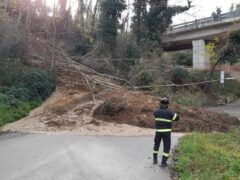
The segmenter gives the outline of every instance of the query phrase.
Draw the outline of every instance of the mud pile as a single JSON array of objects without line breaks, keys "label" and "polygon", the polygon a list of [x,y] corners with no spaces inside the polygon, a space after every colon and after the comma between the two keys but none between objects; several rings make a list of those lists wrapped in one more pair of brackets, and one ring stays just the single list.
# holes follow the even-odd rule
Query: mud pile
[{"label": "mud pile", "polygon": [[[110,122],[121,123],[147,128],[154,128],[155,120],[154,122],[153,112],[158,108],[159,104],[159,100],[156,98],[148,95],[141,92],[113,91],[108,91],[100,96],[104,101],[94,112],[94,117],[101,120]],[[183,107],[173,104],[172,103],[170,109],[176,112],[180,115],[181,119],[179,122],[174,122],[173,127],[173,131],[178,132],[191,132],[195,131],[204,132],[209,132],[214,131],[223,132],[227,131],[230,127],[240,126],[240,121],[236,118],[230,116],[226,114],[221,114],[213,112],[210,112],[204,109],[199,108],[187,107]]]},{"label": "mud pile", "polygon": [[[3,127],[3,130],[10,131],[37,132],[59,132],[63,131],[85,135],[148,135],[154,133],[153,127],[155,123],[153,113],[159,106],[159,99],[146,93],[137,91],[117,90],[109,90],[97,89],[94,93],[96,100],[94,103],[92,96],[83,78],[78,73],[58,71],[58,87],[55,93],[39,107],[34,110],[26,117],[18,121]],[[231,126],[240,126],[240,121],[237,119],[228,115],[211,112],[199,108],[183,107],[173,104],[170,107],[171,110],[176,112],[180,115],[181,119],[180,121],[173,124],[173,131],[178,132],[190,132],[194,131],[207,132],[216,131],[223,132],[227,131]]]}]

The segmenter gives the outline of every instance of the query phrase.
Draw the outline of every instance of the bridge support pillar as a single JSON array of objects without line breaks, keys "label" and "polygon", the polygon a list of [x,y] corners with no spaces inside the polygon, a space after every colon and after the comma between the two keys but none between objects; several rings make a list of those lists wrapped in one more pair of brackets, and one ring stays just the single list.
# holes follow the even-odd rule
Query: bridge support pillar
[{"label": "bridge support pillar", "polygon": [[210,58],[205,46],[205,40],[201,39],[199,40],[194,40],[192,41],[193,49],[193,69],[199,69],[201,70],[206,69],[210,67]]}]

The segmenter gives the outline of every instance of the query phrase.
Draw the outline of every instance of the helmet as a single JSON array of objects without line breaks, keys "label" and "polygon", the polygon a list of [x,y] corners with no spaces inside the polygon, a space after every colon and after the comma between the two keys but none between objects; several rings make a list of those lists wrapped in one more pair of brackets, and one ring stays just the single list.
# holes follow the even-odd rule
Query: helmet
[{"label": "helmet", "polygon": [[165,97],[160,100],[160,104],[163,105],[168,106],[170,102],[168,98],[166,97]]}]

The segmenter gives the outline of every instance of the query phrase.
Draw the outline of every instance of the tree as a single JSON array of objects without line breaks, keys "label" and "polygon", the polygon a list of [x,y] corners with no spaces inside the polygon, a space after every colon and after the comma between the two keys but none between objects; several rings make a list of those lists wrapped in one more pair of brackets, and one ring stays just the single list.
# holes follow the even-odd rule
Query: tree
[{"label": "tree", "polygon": [[77,19],[77,20],[80,26],[80,29],[83,33],[84,27],[84,15],[86,11],[86,7],[84,1],[85,0],[78,0],[79,6],[78,5],[77,17],[76,15]]},{"label": "tree", "polygon": [[215,48],[221,50],[217,52],[217,59],[216,63],[212,66],[211,73],[211,77],[213,77],[213,75],[214,71],[218,64],[228,62],[231,64],[234,64],[238,62],[240,57],[240,30],[235,31],[231,32],[230,32],[226,40],[226,41],[225,45],[221,48]]},{"label": "tree", "polygon": [[100,9],[99,29],[99,37],[101,44],[104,47],[102,48],[108,51],[106,52],[111,52],[112,58],[115,54],[116,40],[118,32],[119,20],[121,16],[122,11],[126,9],[125,1],[123,0],[104,0],[101,2]]},{"label": "tree", "polygon": [[22,63],[26,65],[30,65],[30,48],[29,37],[31,21],[32,11],[32,2],[29,0],[4,0],[6,1],[1,1],[0,8],[0,13],[2,8],[3,10],[3,16],[2,20],[0,17],[0,25],[1,23],[0,30],[0,56],[7,57],[16,57],[20,58]]},{"label": "tree", "polygon": [[146,26],[147,8],[147,0],[135,0],[133,6],[134,6],[134,10],[133,10],[135,14],[132,19],[132,26],[131,26],[134,36],[135,34],[136,41],[138,45],[143,46],[144,42],[146,39],[146,35],[147,31]]},{"label": "tree", "polygon": [[90,31],[91,37],[95,37],[95,31],[94,30],[96,26],[96,18],[98,9],[99,1],[101,0],[96,0],[95,7],[94,5],[93,13],[91,21],[91,30]]},{"label": "tree", "polygon": [[188,10],[192,7],[191,5],[191,1],[189,0],[187,1],[189,5],[185,6],[175,6],[169,7],[168,4],[168,0],[149,0],[150,9],[148,14],[147,17],[146,25],[148,30],[148,41],[149,45],[148,50],[153,53],[159,51],[159,47],[160,49],[162,45],[162,38],[163,34],[172,23],[172,17],[179,13],[181,13]]},{"label": "tree", "polygon": [[222,12],[221,8],[219,7],[217,7],[215,12],[212,13],[213,20],[216,21],[220,20],[220,16]]},{"label": "tree", "polygon": [[66,12],[66,10],[67,0],[58,0],[58,3],[60,7],[60,13],[64,15]]},{"label": "tree", "polygon": [[[190,0],[186,1],[188,2],[188,6],[173,6],[171,8],[168,4],[168,0],[135,0],[134,3],[134,13],[135,13],[132,19],[133,23],[132,26],[132,30],[135,37],[138,45],[146,52],[150,52],[150,56],[156,52],[160,52],[162,45],[162,37],[164,32],[165,32],[172,22],[172,17],[179,13],[183,12],[191,8],[191,2]],[[147,10],[147,6],[151,7]]]},{"label": "tree", "polygon": [[237,63],[240,57],[240,30],[236,31],[234,31],[229,34],[226,45],[224,47],[221,52],[220,56],[221,62],[227,61],[228,62],[231,64],[233,64]]},{"label": "tree", "polygon": [[235,8],[233,3],[232,3],[229,10],[231,11],[229,12],[233,12]]},{"label": "tree", "polygon": [[240,11],[240,3],[238,4],[236,4],[235,9],[235,11]]},{"label": "tree", "polygon": [[219,38],[215,38],[214,40],[208,43],[205,47],[208,52],[210,59],[210,61],[211,65],[215,64],[218,58],[217,51],[218,48],[221,48],[219,47],[220,45],[220,40]]}]

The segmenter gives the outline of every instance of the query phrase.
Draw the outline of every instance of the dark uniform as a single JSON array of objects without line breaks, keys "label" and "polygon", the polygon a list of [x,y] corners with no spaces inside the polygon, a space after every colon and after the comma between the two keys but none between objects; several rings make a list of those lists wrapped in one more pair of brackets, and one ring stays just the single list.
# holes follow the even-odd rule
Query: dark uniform
[{"label": "dark uniform", "polygon": [[168,104],[165,106],[161,106],[160,109],[159,109],[154,112],[155,120],[156,126],[155,124],[156,130],[154,142],[153,159],[153,163],[156,164],[157,164],[157,160],[159,148],[160,146],[161,140],[163,140],[163,146],[164,146],[162,162],[162,166],[166,166],[167,159],[169,158],[169,154],[171,145],[171,137],[172,121],[177,121],[179,120],[179,116],[175,113],[172,113],[172,112],[168,110]]}]

